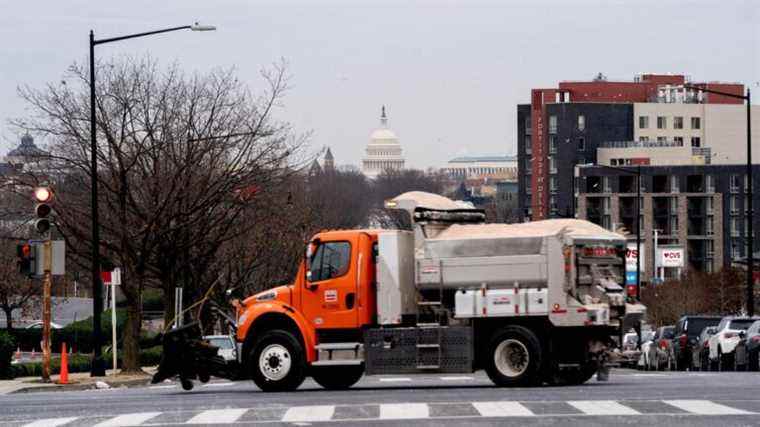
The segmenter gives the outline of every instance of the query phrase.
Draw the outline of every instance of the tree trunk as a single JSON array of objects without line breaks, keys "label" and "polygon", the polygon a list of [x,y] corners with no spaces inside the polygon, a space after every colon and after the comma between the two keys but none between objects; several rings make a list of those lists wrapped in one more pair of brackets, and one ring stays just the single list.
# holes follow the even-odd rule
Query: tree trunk
[{"label": "tree trunk", "polygon": [[11,310],[3,308],[4,311],[6,316],[6,328],[9,332],[13,329],[12,324],[13,323],[12,318],[12,308]]},{"label": "tree trunk", "polygon": [[141,329],[142,312],[139,302],[135,302],[129,301],[127,308],[127,316],[123,334],[122,365],[122,372],[139,372],[141,367],[139,358],[140,354],[140,348],[139,341]]}]

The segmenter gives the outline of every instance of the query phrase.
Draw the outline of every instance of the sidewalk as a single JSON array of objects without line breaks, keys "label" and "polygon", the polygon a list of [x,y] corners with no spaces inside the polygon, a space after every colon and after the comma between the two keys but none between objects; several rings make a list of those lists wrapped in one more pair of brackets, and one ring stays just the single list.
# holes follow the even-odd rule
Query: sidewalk
[{"label": "sidewalk", "polygon": [[56,391],[81,390],[99,388],[96,383],[101,382],[107,384],[108,388],[123,387],[130,387],[142,385],[147,385],[156,369],[156,367],[143,367],[143,373],[125,374],[121,374],[118,369],[114,376],[114,370],[107,370],[105,377],[91,377],[89,372],[70,373],[68,384],[65,385],[57,384],[60,375],[51,375],[52,383],[43,383],[40,377],[27,377],[17,378],[13,380],[0,380],[0,395],[13,393],[43,391]]}]

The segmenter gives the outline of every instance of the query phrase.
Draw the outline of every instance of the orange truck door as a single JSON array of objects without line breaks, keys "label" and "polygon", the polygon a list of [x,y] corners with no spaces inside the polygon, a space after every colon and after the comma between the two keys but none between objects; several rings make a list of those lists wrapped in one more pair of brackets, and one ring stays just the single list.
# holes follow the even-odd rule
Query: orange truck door
[{"label": "orange truck door", "polygon": [[313,250],[309,265],[309,270],[302,294],[302,311],[307,320],[317,329],[354,328],[358,327],[357,291],[357,259],[359,250],[355,236],[342,240],[319,241]]}]

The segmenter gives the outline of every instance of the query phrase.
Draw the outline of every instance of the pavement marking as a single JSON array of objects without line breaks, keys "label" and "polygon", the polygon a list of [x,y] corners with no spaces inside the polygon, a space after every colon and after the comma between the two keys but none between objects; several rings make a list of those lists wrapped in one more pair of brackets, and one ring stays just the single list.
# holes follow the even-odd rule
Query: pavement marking
[{"label": "pavement marking", "polygon": [[694,414],[703,415],[736,415],[753,414],[750,412],[734,408],[707,400],[663,400],[667,404]]},{"label": "pavement marking", "polygon": [[406,382],[411,381],[411,378],[405,377],[395,377],[393,378],[379,378],[380,383],[381,382]]},{"label": "pavement marking", "polygon": [[442,380],[445,381],[453,381],[474,380],[474,377],[466,376],[444,376],[439,378]]},{"label": "pavement marking", "polygon": [[68,417],[66,418],[53,418],[38,420],[28,424],[24,425],[24,427],[54,427],[69,423],[73,421],[78,419],[78,417]]},{"label": "pavement marking", "polygon": [[471,403],[480,414],[481,416],[488,417],[498,417],[521,416],[536,416],[530,409],[517,402],[505,401],[497,401],[495,402],[473,402]]},{"label": "pavement marking", "polygon": [[155,417],[161,414],[161,412],[147,412],[145,413],[139,413],[125,414],[114,417],[97,424],[95,427],[111,427],[130,426],[139,425],[150,419]]},{"label": "pavement marking", "polygon": [[207,410],[200,413],[186,422],[188,424],[226,424],[235,422],[250,409],[218,409],[216,410]]},{"label": "pavement marking", "polygon": [[304,422],[325,421],[329,421],[331,420],[335,410],[335,406],[331,405],[322,405],[320,406],[301,406],[291,407],[286,411],[281,420],[283,422]]},{"label": "pavement marking", "polygon": [[152,389],[163,389],[174,388],[177,386],[175,385],[160,385],[156,386],[150,386],[147,388]]},{"label": "pavement marking", "polygon": [[217,382],[215,383],[209,383],[201,385],[204,387],[216,387],[231,386],[236,384],[232,382]]},{"label": "pavement marking", "polygon": [[379,411],[379,419],[408,419],[429,418],[429,406],[425,403],[401,403],[399,404],[381,404]]},{"label": "pavement marking", "polygon": [[615,401],[609,400],[596,401],[594,400],[590,400],[586,401],[568,401],[567,403],[588,415],[641,415],[641,413],[629,407],[623,405]]}]

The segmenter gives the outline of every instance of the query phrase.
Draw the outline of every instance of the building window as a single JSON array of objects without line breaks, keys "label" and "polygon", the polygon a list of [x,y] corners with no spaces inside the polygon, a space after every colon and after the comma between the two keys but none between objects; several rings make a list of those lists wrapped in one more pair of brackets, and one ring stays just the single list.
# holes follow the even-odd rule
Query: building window
[{"label": "building window", "polygon": [[585,129],[586,124],[585,121],[585,116],[583,115],[579,115],[578,118],[578,130],[580,131],[584,131]]},{"label": "building window", "polygon": [[738,196],[732,195],[729,199],[729,203],[730,213],[733,214],[738,214],[739,210],[738,205]]},{"label": "building window", "polygon": [[701,138],[699,137],[691,137],[691,146],[696,148],[701,147]]},{"label": "building window", "polygon": [[556,162],[555,158],[554,156],[550,156],[548,157],[549,161],[549,165],[550,173],[557,173]]},{"label": "building window", "polygon": [[671,189],[670,189],[672,193],[678,193],[679,191],[679,177],[675,175],[674,175],[670,177]]},{"label": "building window", "polygon": [[657,119],[657,128],[660,129],[666,129],[667,127],[667,118],[664,116],[658,116]]},{"label": "building window", "polygon": [[585,151],[585,138],[583,137],[579,137],[578,140],[578,151]]},{"label": "building window", "polygon": [[677,116],[675,116],[673,122],[673,128],[676,129],[683,129],[683,117]]},{"label": "building window", "polygon": [[649,141],[649,137],[647,136],[640,136],[639,139],[640,142],[647,142]]},{"label": "building window", "polygon": [[639,128],[642,129],[647,129],[649,126],[649,117],[647,116],[639,116]]},{"label": "building window", "polygon": [[526,136],[525,141],[524,139],[525,149],[525,154],[527,155],[531,155],[532,153],[532,140],[530,136]]},{"label": "building window", "polygon": [[675,145],[680,147],[683,146],[683,137],[674,137],[674,141]]},{"label": "building window", "polygon": [[732,174],[730,177],[730,192],[733,193],[737,193],[739,192],[740,182],[741,178],[740,175]]},{"label": "building window", "polygon": [[549,154],[553,154],[556,153],[557,149],[556,142],[556,138],[554,135],[550,135],[549,138]]},{"label": "building window", "polygon": [[614,158],[610,160],[610,164],[613,166],[617,166],[617,159]]},{"label": "building window", "polygon": [[552,134],[556,134],[557,130],[557,116],[551,115],[553,116],[549,116],[549,133]]},{"label": "building window", "polygon": [[666,137],[664,136],[658,136],[657,138],[657,142],[662,143],[666,142]]},{"label": "building window", "polygon": [[714,193],[715,191],[715,183],[714,176],[712,175],[705,175],[706,188],[706,192],[709,193]]},{"label": "building window", "polygon": [[691,117],[691,128],[694,129],[700,129],[701,127],[701,118],[699,117]]},{"label": "building window", "polygon": [[555,176],[551,176],[553,177],[550,177],[550,192],[552,193],[556,193],[558,189],[557,184],[557,179]]}]

